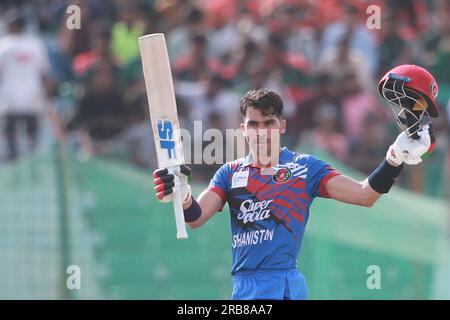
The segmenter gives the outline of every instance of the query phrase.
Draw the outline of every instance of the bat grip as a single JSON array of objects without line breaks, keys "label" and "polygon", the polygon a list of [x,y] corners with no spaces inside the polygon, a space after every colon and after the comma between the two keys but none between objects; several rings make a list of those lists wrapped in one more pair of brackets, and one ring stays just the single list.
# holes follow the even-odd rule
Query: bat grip
[{"label": "bat grip", "polygon": [[[174,193],[173,202],[174,208],[175,218],[177,233],[177,239],[186,239],[188,238],[184,216],[184,213],[182,205],[182,195],[180,190],[178,190],[178,191]],[[168,169],[173,173],[178,170],[179,172],[179,166],[178,166]]]},{"label": "bat grip", "polygon": [[177,232],[177,239],[187,239],[188,237],[184,218],[184,214],[182,204],[182,200],[180,192],[178,190],[174,196],[174,205],[175,217]]}]

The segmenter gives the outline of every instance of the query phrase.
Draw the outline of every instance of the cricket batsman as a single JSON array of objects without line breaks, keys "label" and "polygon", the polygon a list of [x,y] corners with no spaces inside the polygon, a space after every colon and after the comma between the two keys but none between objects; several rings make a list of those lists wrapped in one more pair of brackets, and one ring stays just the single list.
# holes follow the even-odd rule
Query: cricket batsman
[{"label": "cricket batsman", "polygon": [[[297,262],[312,201],[317,197],[329,198],[354,205],[372,207],[382,195],[388,193],[405,164],[416,165],[422,162],[422,157],[434,148],[434,136],[431,129],[430,117],[437,117],[439,113],[436,102],[438,88],[433,76],[421,67],[413,65],[403,65],[390,70],[379,82],[379,92],[389,103],[394,110],[399,124],[403,130],[387,151],[385,158],[362,183],[338,172],[329,165],[311,155],[297,153],[280,146],[280,137],[287,130],[286,121],[283,117],[283,102],[277,94],[267,89],[252,90],[246,93],[239,103],[243,119],[241,127],[249,145],[250,152],[246,157],[225,164],[216,172],[209,185],[196,199],[192,196],[186,177],[191,171],[184,164],[178,174],[169,174],[167,168],[160,168],[154,172],[154,181],[157,199],[164,202],[170,201],[174,192],[182,192],[185,222],[193,229],[202,226],[228,203],[230,211],[232,238],[232,268],[233,284],[232,299],[307,299],[308,293],[305,278],[297,269]],[[268,164],[262,161],[265,152],[272,161]]]}]

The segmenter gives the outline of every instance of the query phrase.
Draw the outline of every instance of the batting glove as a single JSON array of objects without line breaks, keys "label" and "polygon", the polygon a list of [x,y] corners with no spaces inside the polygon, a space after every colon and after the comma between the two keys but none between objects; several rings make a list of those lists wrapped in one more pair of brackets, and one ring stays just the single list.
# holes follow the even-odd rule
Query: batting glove
[{"label": "batting glove", "polygon": [[400,133],[395,141],[389,148],[386,154],[386,159],[391,161],[398,165],[404,163],[408,165],[416,165],[422,162],[422,158],[427,152],[431,153],[434,147],[434,143],[431,142],[434,141],[434,135],[431,126],[426,125],[418,131],[419,139],[415,139],[408,137],[405,132]]},{"label": "batting glove", "polygon": [[188,166],[184,165],[180,165],[179,168],[173,169],[164,168],[155,170],[153,174],[154,180],[156,195],[157,200],[161,202],[168,202],[173,201],[174,194],[177,192],[181,192],[183,204],[187,202],[191,197],[191,188],[188,182],[188,178],[191,174],[191,170]]}]

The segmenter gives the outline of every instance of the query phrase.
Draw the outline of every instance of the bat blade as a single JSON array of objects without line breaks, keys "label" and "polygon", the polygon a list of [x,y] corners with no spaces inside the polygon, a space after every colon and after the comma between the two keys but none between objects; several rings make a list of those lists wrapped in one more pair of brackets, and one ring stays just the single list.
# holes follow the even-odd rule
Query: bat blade
[{"label": "bat blade", "polygon": [[[183,151],[179,124],[172,76],[169,58],[166,44],[164,34],[159,33],[143,36],[138,39],[149,107],[152,128],[155,141],[155,145],[158,163],[158,167],[163,168],[169,168],[172,172],[178,170],[180,165],[185,163]],[[184,219],[181,196],[178,191],[174,196],[174,207],[177,229],[177,238],[182,239],[187,239],[187,234]]]},{"label": "bat blade", "polygon": [[170,64],[165,39],[163,34],[151,34],[139,38],[139,43],[148,100],[152,127],[155,138],[158,163],[158,167],[170,167],[184,164],[184,157],[182,148],[174,89]]}]

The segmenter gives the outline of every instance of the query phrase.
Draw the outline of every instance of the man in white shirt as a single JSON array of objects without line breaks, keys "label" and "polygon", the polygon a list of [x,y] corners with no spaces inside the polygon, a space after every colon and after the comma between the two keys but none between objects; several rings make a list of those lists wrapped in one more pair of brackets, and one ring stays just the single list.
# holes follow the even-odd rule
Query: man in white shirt
[{"label": "man in white shirt", "polygon": [[18,154],[17,147],[17,129],[21,122],[25,125],[30,144],[30,149],[34,150],[36,146],[39,128],[39,117],[43,112],[47,102],[46,93],[46,86],[50,67],[47,52],[44,44],[39,38],[25,33],[26,20],[17,12],[11,12],[7,15],[8,33],[0,39],[0,115],[4,120],[4,134],[7,140],[7,160],[15,160]]}]

